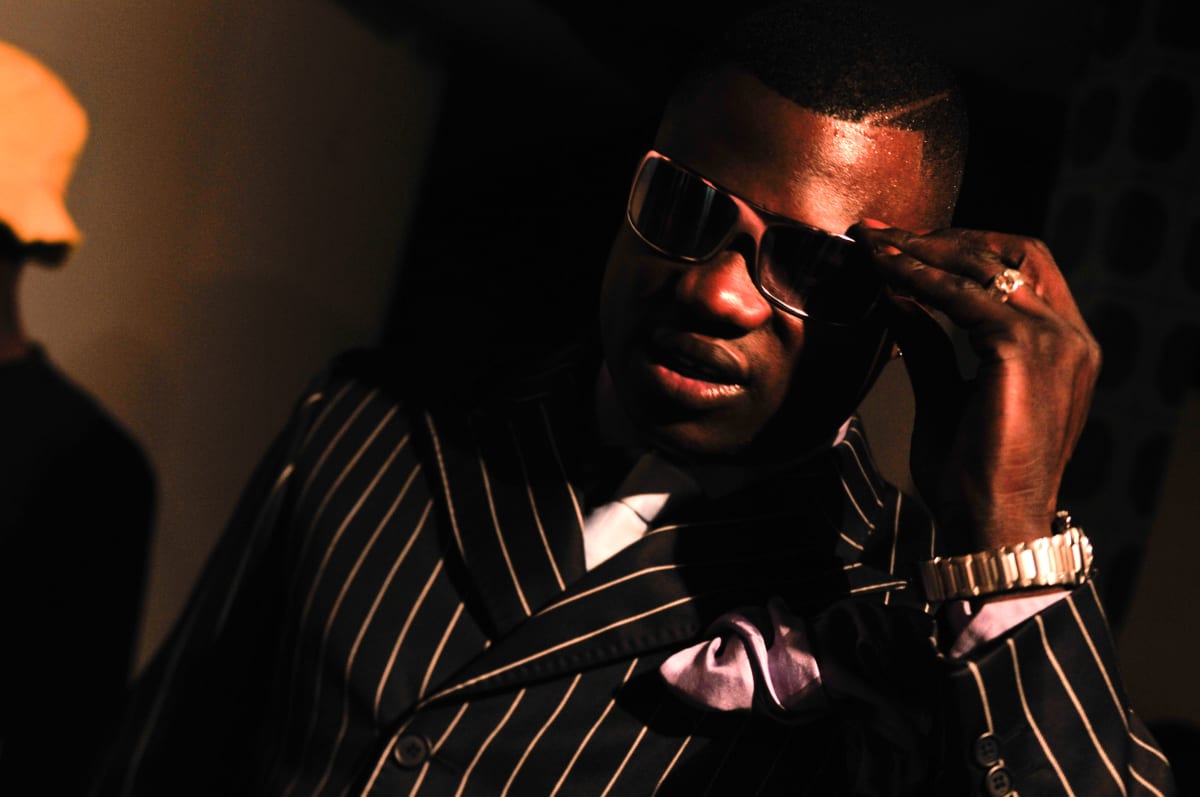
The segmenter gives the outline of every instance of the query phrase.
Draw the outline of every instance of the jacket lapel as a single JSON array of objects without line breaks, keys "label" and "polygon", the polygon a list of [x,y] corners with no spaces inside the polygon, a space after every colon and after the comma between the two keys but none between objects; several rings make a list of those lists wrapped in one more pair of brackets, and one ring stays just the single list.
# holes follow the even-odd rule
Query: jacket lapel
[{"label": "jacket lapel", "polygon": [[480,599],[476,608],[495,643],[429,697],[426,703],[565,673],[692,641],[723,613],[739,606],[761,604],[774,594],[785,598],[796,610],[816,609],[846,595],[882,594],[906,586],[887,565],[897,493],[875,471],[856,419],[841,444],[811,461],[717,501],[701,501],[663,521],[644,538],[589,572],[584,570],[582,546],[583,504],[579,482],[594,448],[591,430],[592,375],[585,368],[559,367],[523,384],[523,391],[470,413],[425,413],[425,431],[434,460],[443,513]]},{"label": "jacket lapel", "polygon": [[424,413],[424,433],[435,464],[435,494],[462,560],[480,595],[479,609],[492,637],[502,636],[559,595],[584,572],[582,544],[582,507],[567,468],[576,444],[571,433],[562,432],[562,407],[577,405],[579,392],[572,370],[562,366],[521,383],[524,389],[468,413],[451,410]]},{"label": "jacket lapel", "polygon": [[[738,606],[761,605],[772,595],[784,597],[797,611],[816,610],[847,595],[881,594],[904,585],[885,571],[860,560],[884,514],[885,501],[871,502],[873,513],[848,507],[847,490],[862,487],[841,472],[850,455],[834,450],[803,469],[793,471],[716,502],[704,502],[655,529],[644,538],[571,583],[563,593],[519,624],[427,700],[460,699],[475,693],[568,673],[656,650],[674,649],[694,640],[722,614]],[[857,520],[846,533],[839,525],[849,511]],[[850,543],[862,539],[861,549]]]}]

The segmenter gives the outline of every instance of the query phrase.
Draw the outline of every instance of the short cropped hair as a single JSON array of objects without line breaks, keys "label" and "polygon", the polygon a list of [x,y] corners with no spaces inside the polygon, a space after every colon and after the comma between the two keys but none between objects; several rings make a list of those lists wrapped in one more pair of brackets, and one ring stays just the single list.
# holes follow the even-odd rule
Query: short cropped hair
[{"label": "short cropped hair", "polygon": [[790,101],[814,112],[852,122],[869,121],[883,126],[922,133],[925,146],[923,167],[937,194],[930,205],[950,215],[957,200],[966,155],[967,121],[964,101],[953,72],[915,39],[903,32],[901,21],[874,5],[857,0],[801,0],[769,6],[736,21],[701,54],[675,92],[685,95],[708,75],[725,65],[741,68]]}]

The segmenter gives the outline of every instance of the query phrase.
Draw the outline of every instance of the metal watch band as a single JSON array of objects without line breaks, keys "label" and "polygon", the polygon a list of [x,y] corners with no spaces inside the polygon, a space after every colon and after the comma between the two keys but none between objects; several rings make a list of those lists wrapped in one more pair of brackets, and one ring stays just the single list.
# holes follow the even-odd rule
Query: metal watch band
[{"label": "metal watch band", "polygon": [[1061,511],[1054,525],[1066,528],[1059,533],[1030,541],[959,556],[939,557],[919,563],[920,574],[927,600],[934,601],[969,598],[1041,587],[1082,585],[1090,577],[1093,560],[1092,545],[1081,529],[1070,524],[1070,517]]}]

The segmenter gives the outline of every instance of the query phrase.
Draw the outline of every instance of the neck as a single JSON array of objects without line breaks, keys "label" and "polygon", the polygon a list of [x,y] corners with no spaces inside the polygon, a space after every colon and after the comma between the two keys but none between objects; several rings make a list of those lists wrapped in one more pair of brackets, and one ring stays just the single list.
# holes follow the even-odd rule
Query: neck
[{"label": "neck", "polygon": [[17,306],[17,292],[18,280],[21,268],[18,264],[0,262],[0,363],[16,360],[24,356],[28,350],[28,343],[24,335]]}]

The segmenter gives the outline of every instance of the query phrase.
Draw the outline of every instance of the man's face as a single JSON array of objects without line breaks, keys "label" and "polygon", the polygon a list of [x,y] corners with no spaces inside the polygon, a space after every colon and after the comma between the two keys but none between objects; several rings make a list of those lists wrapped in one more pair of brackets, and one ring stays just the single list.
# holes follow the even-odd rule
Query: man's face
[{"label": "man's face", "polygon": [[[658,254],[642,242],[625,221],[610,252],[602,293],[601,322],[605,357],[617,396],[637,429],[649,442],[685,458],[736,456],[771,459],[802,451],[828,438],[855,408],[891,347],[880,312],[853,327],[837,327],[801,319],[771,306],[753,285],[747,263],[754,249],[747,235],[733,239],[725,250],[699,264],[681,263]],[[657,135],[655,149],[754,204],[826,231],[840,233],[862,218],[876,218],[913,231],[928,228],[927,187],[920,171],[922,144],[918,133],[833,119],[796,106],[745,73],[728,69],[706,79],[703,86],[670,104]]]}]

